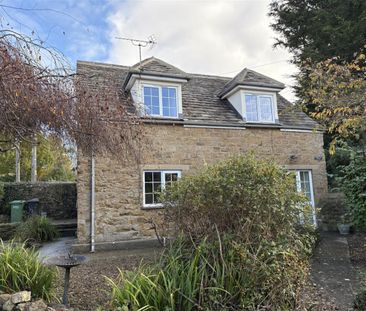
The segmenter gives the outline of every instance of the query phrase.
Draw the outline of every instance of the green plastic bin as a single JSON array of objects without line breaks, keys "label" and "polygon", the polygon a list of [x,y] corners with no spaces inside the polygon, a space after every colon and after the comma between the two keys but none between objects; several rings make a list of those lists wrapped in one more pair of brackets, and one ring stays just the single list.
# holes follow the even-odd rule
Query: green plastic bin
[{"label": "green plastic bin", "polygon": [[11,215],[11,223],[21,222],[23,218],[23,210],[25,201],[20,200],[16,200],[11,202],[10,201]]}]

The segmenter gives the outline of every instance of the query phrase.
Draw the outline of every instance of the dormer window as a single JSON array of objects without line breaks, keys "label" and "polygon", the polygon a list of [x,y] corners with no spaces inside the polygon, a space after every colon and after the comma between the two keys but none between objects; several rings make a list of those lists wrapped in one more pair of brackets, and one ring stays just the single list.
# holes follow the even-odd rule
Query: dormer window
[{"label": "dormer window", "polygon": [[178,118],[178,108],[177,91],[177,87],[173,86],[143,84],[143,101],[146,115],[156,116]]},{"label": "dormer window", "polygon": [[245,118],[247,122],[270,123],[275,122],[275,110],[273,97],[272,95],[258,94],[248,93],[244,93],[244,104]]},{"label": "dormer window", "polygon": [[240,114],[243,120],[248,123],[279,123],[277,105],[277,94],[286,87],[284,84],[273,79],[265,76],[252,70],[245,68],[232,79],[226,83],[220,93],[218,94],[221,99],[227,99],[235,110]]}]

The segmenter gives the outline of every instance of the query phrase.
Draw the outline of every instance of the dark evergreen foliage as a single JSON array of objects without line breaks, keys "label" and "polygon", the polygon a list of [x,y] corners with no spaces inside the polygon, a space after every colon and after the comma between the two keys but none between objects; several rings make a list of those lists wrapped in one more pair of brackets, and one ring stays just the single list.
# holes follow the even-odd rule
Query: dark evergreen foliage
[{"label": "dark evergreen foliage", "polygon": [[294,61],[298,63],[310,58],[315,62],[322,61],[336,56],[345,61],[350,61],[354,58],[354,53],[359,51],[365,45],[366,31],[366,1],[362,0],[276,0],[271,3],[269,15],[275,19],[271,25],[274,30],[280,34],[275,45],[287,48],[294,54]]}]

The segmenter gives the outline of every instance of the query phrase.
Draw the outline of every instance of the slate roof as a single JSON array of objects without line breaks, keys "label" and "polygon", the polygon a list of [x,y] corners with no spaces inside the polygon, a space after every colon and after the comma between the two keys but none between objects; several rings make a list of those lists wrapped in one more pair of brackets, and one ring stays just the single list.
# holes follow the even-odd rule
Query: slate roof
[{"label": "slate roof", "polygon": [[184,72],[178,68],[172,65],[167,63],[164,61],[154,57],[151,57],[144,60],[140,63],[140,62],[132,66],[131,69],[133,71],[147,72],[156,73],[163,73],[169,75],[169,74],[174,75],[185,75],[185,72]]},{"label": "slate roof", "polygon": [[[181,120],[164,120],[156,118],[149,118],[160,122],[173,123],[220,126],[247,127],[259,126],[260,127],[272,127],[302,129],[310,129],[319,128],[319,125],[300,110],[296,108],[278,93],[277,98],[277,102],[279,118],[279,124],[256,124],[244,122],[239,114],[231,105],[227,99],[220,98],[220,94],[239,81],[246,79],[247,83],[255,83],[258,87],[260,82],[262,86],[276,85],[279,89],[284,86],[282,83],[257,73],[249,69],[245,69],[234,78],[222,77],[218,76],[187,73],[156,58],[149,58],[141,63],[130,67],[90,62],[78,62],[78,70],[96,72],[108,72],[108,70],[115,70],[119,72],[120,81],[126,82],[132,72],[138,70],[141,72],[160,75],[166,75],[185,78],[187,82],[182,83],[182,95],[183,115]],[[120,84],[122,90],[123,83]]]}]

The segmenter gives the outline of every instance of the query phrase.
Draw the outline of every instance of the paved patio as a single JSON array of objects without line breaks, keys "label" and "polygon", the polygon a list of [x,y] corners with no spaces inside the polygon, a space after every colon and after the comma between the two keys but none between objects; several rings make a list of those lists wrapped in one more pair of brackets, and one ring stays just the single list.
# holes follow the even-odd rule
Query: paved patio
[{"label": "paved patio", "polygon": [[76,238],[72,237],[64,237],[56,240],[56,241],[45,243],[42,246],[39,250],[39,256],[41,260],[45,259],[49,257],[57,256],[66,255],[70,252],[71,252],[71,247],[74,242],[75,244]]}]

